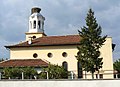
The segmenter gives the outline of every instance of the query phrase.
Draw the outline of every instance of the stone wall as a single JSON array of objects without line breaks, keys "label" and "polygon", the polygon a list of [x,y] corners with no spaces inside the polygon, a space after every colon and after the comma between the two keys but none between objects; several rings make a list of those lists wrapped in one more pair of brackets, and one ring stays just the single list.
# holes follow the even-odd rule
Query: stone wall
[{"label": "stone wall", "polygon": [[43,80],[45,81],[41,80],[20,80],[22,81],[16,80],[1,80],[0,83],[0,87],[120,87],[120,80],[68,80],[70,81],[66,80]]}]

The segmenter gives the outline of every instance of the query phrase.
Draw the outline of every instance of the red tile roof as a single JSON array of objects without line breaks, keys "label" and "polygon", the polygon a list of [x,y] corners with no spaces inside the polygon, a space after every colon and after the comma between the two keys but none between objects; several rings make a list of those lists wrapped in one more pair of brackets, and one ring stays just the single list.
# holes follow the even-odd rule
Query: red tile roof
[{"label": "red tile roof", "polygon": [[28,44],[28,42],[27,41],[22,43],[17,44],[15,45],[5,46],[6,48],[17,47],[24,47],[37,46],[54,46],[58,45],[56,46],[61,45],[75,45],[79,44],[80,39],[81,39],[79,35],[69,35],[65,36],[50,36],[40,37],[36,39],[32,40],[32,44]]},{"label": "red tile roof", "polygon": [[45,66],[43,67],[48,66],[48,63],[40,59],[13,59],[9,60],[0,62],[0,67],[24,67],[28,66],[33,67],[38,67]]}]

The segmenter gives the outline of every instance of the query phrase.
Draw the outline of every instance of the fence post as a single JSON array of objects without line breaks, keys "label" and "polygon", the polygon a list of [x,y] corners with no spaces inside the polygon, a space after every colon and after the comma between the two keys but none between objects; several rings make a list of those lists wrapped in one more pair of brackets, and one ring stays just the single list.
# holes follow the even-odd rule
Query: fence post
[{"label": "fence post", "polygon": [[0,71],[0,79],[0,81],[2,76],[1,75],[2,75]]},{"label": "fence post", "polygon": [[47,75],[47,79],[49,79],[48,72],[46,70]]},{"label": "fence post", "polygon": [[71,79],[75,78],[74,77],[73,75],[74,75],[73,71],[71,71]]},{"label": "fence post", "polygon": [[22,71],[22,80],[24,80],[24,73]]}]

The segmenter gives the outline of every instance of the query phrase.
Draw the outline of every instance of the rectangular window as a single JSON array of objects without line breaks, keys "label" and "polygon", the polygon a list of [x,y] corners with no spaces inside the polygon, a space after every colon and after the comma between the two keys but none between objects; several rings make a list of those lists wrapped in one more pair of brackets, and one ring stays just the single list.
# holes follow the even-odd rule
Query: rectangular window
[{"label": "rectangular window", "polygon": [[33,24],[34,28],[36,28],[36,22],[35,20]]},{"label": "rectangular window", "polygon": [[103,74],[101,74],[99,76],[101,80],[103,78]]}]

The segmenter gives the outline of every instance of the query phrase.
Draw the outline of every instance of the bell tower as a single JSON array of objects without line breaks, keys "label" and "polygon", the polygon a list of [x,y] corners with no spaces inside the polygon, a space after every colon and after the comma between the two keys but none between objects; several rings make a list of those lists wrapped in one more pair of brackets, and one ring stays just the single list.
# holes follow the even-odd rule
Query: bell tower
[{"label": "bell tower", "polygon": [[36,7],[35,7],[31,9],[31,14],[29,18],[29,29],[27,33],[26,34],[26,40],[29,40],[30,38],[34,39],[39,37],[46,36],[44,33],[44,25],[45,17],[43,17],[40,13],[41,9]]}]

